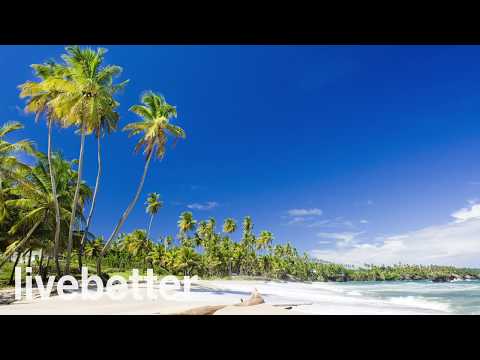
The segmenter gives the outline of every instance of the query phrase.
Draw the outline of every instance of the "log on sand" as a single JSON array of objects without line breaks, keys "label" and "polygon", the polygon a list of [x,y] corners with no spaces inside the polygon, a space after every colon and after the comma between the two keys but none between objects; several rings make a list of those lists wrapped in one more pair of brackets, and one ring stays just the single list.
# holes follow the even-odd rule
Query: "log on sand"
[{"label": "log on sand", "polygon": [[[211,306],[204,306],[191,309],[173,314],[176,315],[213,315],[217,311],[231,305],[215,305]],[[241,302],[232,306],[250,306],[257,305],[261,304],[265,302],[262,296],[261,296],[256,288],[255,288],[248,300],[244,301],[241,298]]]}]

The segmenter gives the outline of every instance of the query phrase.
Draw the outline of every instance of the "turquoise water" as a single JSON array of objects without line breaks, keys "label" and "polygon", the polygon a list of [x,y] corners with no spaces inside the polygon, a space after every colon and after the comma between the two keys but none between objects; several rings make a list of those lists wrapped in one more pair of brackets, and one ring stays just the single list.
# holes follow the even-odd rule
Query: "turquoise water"
[{"label": "turquoise water", "polygon": [[396,281],[374,282],[350,282],[338,284],[338,288],[343,290],[346,295],[351,296],[360,296],[378,300],[396,305],[440,311],[452,314],[480,314],[480,280],[472,281],[457,281],[445,283],[433,283],[429,281]]}]

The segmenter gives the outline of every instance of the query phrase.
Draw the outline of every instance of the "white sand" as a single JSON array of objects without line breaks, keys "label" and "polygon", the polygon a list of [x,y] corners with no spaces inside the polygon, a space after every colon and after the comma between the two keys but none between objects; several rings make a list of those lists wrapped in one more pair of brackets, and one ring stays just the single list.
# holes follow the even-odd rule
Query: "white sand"
[{"label": "white sand", "polygon": [[[128,289],[126,298],[122,300],[112,300],[105,293],[98,300],[83,300],[77,293],[61,297],[56,296],[45,299],[24,300],[0,306],[0,315],[7,314],[145,314],[170,314],[205,305],[232,305],[240,302],[240,298],[247,299],[255,287],[264,298],[267,305],[261,305],[249,307],[229,307],[219,311],[218,314],[333,314],[441,314],[446,312],[433,309],[420,308],[403,304],[396,304],[359,296],[348,296],[336,284],[328,283],[291,283],[267,281],[255,281],[224,280],[220,281],[200,281],[199,285],[192,287],[189,297],[177,300],[170,300],[160,297],[155,300],[151,300],[146,297],[146,290],[142,285],[138,292],[145,299],[139,300],[133,298],[133,289]],[[284,308],[287,304],[309,304],[294,307],[290,310],[272,306],[281,304]],[[170,295],[182,295],[184,291],[168,291]]]}]

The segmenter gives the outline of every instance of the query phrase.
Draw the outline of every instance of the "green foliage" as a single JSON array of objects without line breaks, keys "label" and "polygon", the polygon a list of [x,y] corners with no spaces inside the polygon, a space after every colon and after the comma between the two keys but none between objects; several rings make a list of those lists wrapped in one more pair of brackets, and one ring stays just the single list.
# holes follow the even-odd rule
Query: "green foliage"
[{"label": "green foliage", "polygon": [[221,278],[235,275],[245,278],[257,277],[282,280],[317,281],[371,281],[432,279],[439,276],[448,276],[452,274],[478,276],[480,271],[469,269],[457,269],[452,267],[409,265],[379,266],[367,265],[356,269],[339,264],[323,263],[304,254],[299,254],[296,248],[289,243],[272,245],[274,237],[272,233],[264,230],[257,237],[253,231],[253,220],[247,216],[243,222],[243,234],[240,242],[233,241],[228,235],[234,231],[226,231],[229,218],[224,222],[223,234],[216,232],[215,219],[211,218],[197,222],[189,212],[183,212],[180,217],[178,223],[181,235],[175,243],[172,236],[167,236],[158,244],[147,238],[145,230],[138,229],[128,234],[121,234],[105,257],[104,265],[121,272],[127,272],[134,268],[145,270],[149,265],[157,274],[198,275],[203,278]]}]

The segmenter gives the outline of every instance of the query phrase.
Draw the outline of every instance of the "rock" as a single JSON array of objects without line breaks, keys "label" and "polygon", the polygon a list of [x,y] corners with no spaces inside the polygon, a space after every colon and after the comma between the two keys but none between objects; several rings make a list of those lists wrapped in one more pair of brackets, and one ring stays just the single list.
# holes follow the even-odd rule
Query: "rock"
[{"label": "rock", "polygon": [[454,273],[455,274],[451,274],[449,278],[451,279],[449,280],[463,280],[463,276],[459,275]]},{"label": "rock", "polygon": [[452,280],[449,275],[439,275],[433,278],[432,277],[432,282],[448,282]]}]

